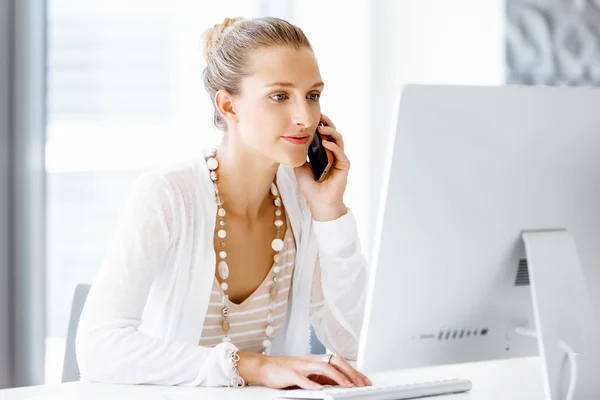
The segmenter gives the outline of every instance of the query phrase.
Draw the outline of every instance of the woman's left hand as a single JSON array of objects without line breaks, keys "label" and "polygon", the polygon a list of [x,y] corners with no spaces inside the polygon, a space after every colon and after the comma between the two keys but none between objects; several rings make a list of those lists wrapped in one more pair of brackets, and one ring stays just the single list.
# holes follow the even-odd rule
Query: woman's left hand
[{"label": "woman's left hand", "polygon": [[326,116],[322,114],[321,121],[325,126],[317,128],[322,136],[324,146],[333,153],[334,161],[327,175],[323,181],[319,182],[315,180],[311,166],[308,161],[300,167],[295,168],[295,173],[301,193],[305,196],[309,204],[313,218],[318,221],[327,221],[336,219],[346,214],[347,209],[343,201],[343,197],[347,184],[348,174],[350,166],[350,162],[344,151],[344,144],[342,135],[337,131],[332,121]]}]

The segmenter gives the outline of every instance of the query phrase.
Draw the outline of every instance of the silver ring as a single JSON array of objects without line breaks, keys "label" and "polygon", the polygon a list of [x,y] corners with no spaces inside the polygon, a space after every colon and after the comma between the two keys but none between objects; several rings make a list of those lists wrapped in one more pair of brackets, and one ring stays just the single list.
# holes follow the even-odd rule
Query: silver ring
[{"label": "silver ring", "polygon": [[333,356],[333,354],[326,354],[322,357],[322,361],[327,364],[330,364],[330,362]]}]

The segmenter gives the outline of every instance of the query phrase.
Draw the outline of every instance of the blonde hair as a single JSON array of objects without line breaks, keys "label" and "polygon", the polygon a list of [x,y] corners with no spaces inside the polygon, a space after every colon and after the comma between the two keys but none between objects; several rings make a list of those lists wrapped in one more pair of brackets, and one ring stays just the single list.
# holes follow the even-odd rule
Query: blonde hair
[{"label": "blonde hair", "polygon": [[249,54],[257,49],[282,46],[298,49],[305,47],[312,50],[312,46],[300,28],[284,20],[272,16],[252,19],[234,18],[226,18],[223,22],[208,29],[203,33],[204,55],[207,65],[203,72],[204,85],[211,98],[213,105],[213,123],[218,129],[226,130],[226,122],[217,110],[215,103],[216,92],[223,89],[234,95],[240,94],[240,84],[243,77],[251,74],[248,63]]}]

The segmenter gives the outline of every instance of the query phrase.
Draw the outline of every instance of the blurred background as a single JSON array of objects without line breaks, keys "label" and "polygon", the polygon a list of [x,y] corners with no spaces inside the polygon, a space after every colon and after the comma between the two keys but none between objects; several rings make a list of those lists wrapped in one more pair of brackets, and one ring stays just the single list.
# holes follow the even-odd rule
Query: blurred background
[{"label": "blurred background", "polygon": [[354,162],[345,201],[356,213],[366,257],[370,259],[385,151],[395,116],[395,107],[402,85],[412,82],[425,83],[490,85],[511,84],[600,86],[600,6],[593,1],[549,0],[220,0],[0,0],[0,388],[60,382],[73,292],[78,283],[91,283],[102,261],[132,183],[141,172],[155,165],[198,155],[202,148],[214,146],[219,138],[211,123],[211,104],[200,79],[203,66],[200,37],[204,30],[228,17],[279,16],[301,27],[312,43],[327,87],[321,99],[323,112],[331,117],[345,137],[348,156]]}]

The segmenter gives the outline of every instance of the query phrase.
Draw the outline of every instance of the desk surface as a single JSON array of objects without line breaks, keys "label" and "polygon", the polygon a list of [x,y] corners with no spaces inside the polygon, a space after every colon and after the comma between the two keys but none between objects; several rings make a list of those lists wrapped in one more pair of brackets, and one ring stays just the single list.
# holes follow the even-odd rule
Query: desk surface
[{"label": "desk surface", "polygon": [[[472,391],[460,395],[434,397],[438,400],[544,400],[539,360],[536,356],[532,358],[476,363],[399,371],[375,374],[369,376],[375,384],[407,383],[448,378],[469,378],[473,383]],[[241,389],[215,388],[199,388],[138,385],[117,385],[79,382],[0,390],[0,400],[65,400],[84,399],[88,400],[111,399],[133,399],[142,398],[148,400],[251,399],[261,400],[273,398],[275,390],[259,387],[248,387]]]}]

